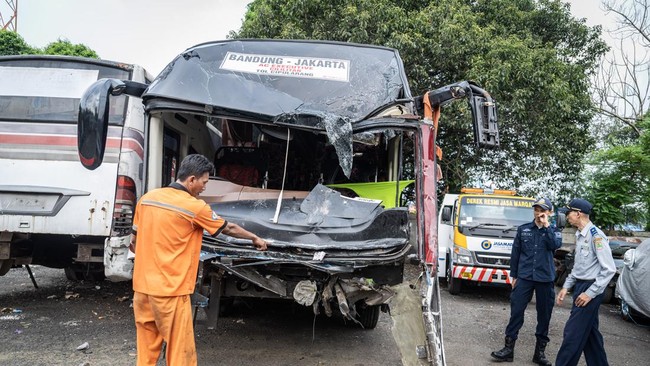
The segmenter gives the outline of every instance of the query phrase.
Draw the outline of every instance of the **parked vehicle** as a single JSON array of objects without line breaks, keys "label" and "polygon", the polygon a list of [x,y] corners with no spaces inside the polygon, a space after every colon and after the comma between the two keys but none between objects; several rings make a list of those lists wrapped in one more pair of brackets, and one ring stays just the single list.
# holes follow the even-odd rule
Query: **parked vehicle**
[{"label": "parked vehicle", "polygon": [[[629,249],[633,249],[637,247],[641,241],[641,239],[637,237],[630,237],[613,236],[609,237],[609,244],[617,270],[614,276],[610,281],[604,292],[603,303],[611,303],[616,300],[615,293],[616,284],[624,263],[624,255]],[[559,250],[556,253],[556,283],[558,286],[562,286],[573,267],[574,261],[574,251],[567,253],[566,252],[562,258]]]},{"label": "parked vehicle", "polygon": [[479,285],[509,285],[511,281],[509,268],[512,245],[518,226],[533,221],[533,198],[517,196],[514,190],[493,190],[473,188],[463,188],[460,194],[446,194],[439,215],[438,277],[447,281],[448,291],[453,295],[460,293],[463,282],[472,282]]},{"label": "parked vehicle", "polygon": [[194,152],[215,158],[216,174],[202,196],[218,214],[268,240],[269,251],[259,252],[245,242],[227,237],[204,237],[201,270],[195,298],[206,307],[209,323],[215,326],[221,304],[238,297],[275,298],[293,300],[328,316],[336,312],[366,328],[375,328],[380,310],[385,310],[393,292],[389,286],[402,282],[405,257],[409,251],[409,214],[401,199],[401,190],[413,180],[417,218],[417,252],[424,274],[421,308],[426,328],[428,357],[433,363],[443,364],[438,291],[434,264],[436,249],[435,199],[437,170],[435,136],[440,105],[459,99],[469,100],[478,145],[491,146],[498,142],[495,105],[489,95],[473,83],[463,82],[442,87],[419,97],[412,97],[398,51],[389,48],[323,41],[234,40],[205,43],[188,49],[171,62],[150,85],[135,89],[116,79],[97,81],[83,96],[79,125],[79,143],[97,150],[80,150],[81,162],[90,169],[101,168],[106,136],[100,132],[106,123],[100,110],[112,106],[106,95],[128,93],[141,97],[146,115],[143,181],[146,190],[159,187],[175,175],[175,162]]},{"label": "parked vehicle", "polygon": [[646,324],[650,324],[650,286],[647,285],[650,283],[650,239],[646,239],[635,249],[631,249],[627,250],[624,256],[624,264],[617,282],[616,289],[616,296],[620,299],[621,305],[621,315],[623,319]]},{"label": "parked vehicle", "polygon": [[114,281],[131,279],[132,262],[127,260],[133,209],[143,190],[142,177],[144,130],[144,117],[141,100],[137,97],[110,96],[111,108],[102,111],[107,121],[103,131],[107,142],[102,148],[104,163],[100,169],[86,170],[77,161],[77,123],[80,99],[84,91],[100,78],[114,78],[143,83],[150,79],[143,68],[136,65],[76,57],[54,56],[0,56],[0,189],[0,275],[6,274],[12,267],[33,264],[65,269],[66,276],[72,280],[109,278]]}]

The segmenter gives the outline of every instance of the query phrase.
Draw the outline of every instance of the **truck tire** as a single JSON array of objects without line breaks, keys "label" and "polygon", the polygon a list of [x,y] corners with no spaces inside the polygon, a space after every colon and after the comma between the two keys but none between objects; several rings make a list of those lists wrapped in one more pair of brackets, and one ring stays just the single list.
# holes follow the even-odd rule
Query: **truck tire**
[{"label": "truck tire", "polygon": [[[453,295],[457,295],[461,292],[461,288],[462,284],[461,279],[455,278],[452,275],[451,271],[452,266],[448,265],[446,270],[447,286],[449,293]],[[452,262],[447,262],[450,263]]]},{"label": "truck tire", "polygon": [[568,275],[568,271],[564,270],[557,278],[555,282],[557,286],[562,287]]},{"label": "truck tire", "polygon": [[608,304],[611,303],[614,298],[614,288],[612,287],[607,286],[604,291],[602,303]]},{"label": "truck tire", "polygon": [[357,313],[357,320],[360,322],[364,329],[374,329],[378,322],[381,305],[374,305],[370,306],[357,303],[356,309]]}]

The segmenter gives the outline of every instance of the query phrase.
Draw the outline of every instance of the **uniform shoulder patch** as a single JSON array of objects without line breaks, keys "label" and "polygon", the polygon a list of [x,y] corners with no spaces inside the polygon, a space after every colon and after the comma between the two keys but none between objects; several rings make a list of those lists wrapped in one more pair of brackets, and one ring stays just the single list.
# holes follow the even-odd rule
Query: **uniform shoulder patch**
[{"label": "uniform shoulder patch", "polygon": [[594,236],[598,234],[597,228],[594,226],[593,225],[590,229],[590,233],[593,237]]},{"label": "uniform shoulder patch", "polygon": [[599,236],[597,236],[593,238],[593,242],[597,250],[602,250],[603,248],[603,238]]},{"label": "uniform shoulder patch", "polygon": [[216,212],[212,211],[212,218],[213,220],[217,220],[219,217]]}]

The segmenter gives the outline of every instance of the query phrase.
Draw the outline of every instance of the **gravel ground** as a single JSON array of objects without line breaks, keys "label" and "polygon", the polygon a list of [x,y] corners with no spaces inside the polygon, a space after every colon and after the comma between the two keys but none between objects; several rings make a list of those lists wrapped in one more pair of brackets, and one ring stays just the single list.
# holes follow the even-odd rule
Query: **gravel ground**
[{"label": "gravel ground", "polygon": [[[492,363],[490,353],[503,347],[505,330],[510,314],[509,289],[484,287],[465,287],[460,295],[451,296],[443,285],[441,290],[445,352],[448,366],[481,365],[488,365]],[[620,317],[617,305],[605,304],[600,307],[599,328],[604,338],[609,363],[613,366],[632,365],[650,365],[650,328],[637,326],[630,322],[623,321]],[[525,320],[515,347],[515,361],[511,365],[533,365],[532,360],[535,341],[535,330],[536,322],[534,296],[526,311]],[[566,298],[562,306],[555,306],[551,320],[549,339],[546,355],[553,363],[561,343],[564,326],[569,316],[571,305],[571,298]],[[579,365],[586,365],[583,355]]]},{"label": "gravel ground", "polygon": [[[73,282],[66,280],[62,270],[32,266],[40,289],[34,289],[25,269],[14,269],[0,279],[0,333],[4,342],[0,354],[0,365],[135,365],[135,332],[131,304],[132,294],[130,283],[92,282]],[[202,324],[203,314],[199,312],[196,336],[199,365],[401,365],[401,357],[391,334],[392,318],[382,313],[376,330],[365,330],[347,325],[339,318],[314,317],[311,310],[296,304],[270,301],[248,301],[236,304],[231,316],[220,319],[217,330],[209,330]],[[443,285],[441,291],[445,355],[448,366],[491,365],[489,353],[502,347],[504,330],[509,316],[509,290],[485,287],[464,288],[464,292],[457,296],[451,296]],[[600,326],[611,365],[647,365],[650,358],[650,328],[638,326],[620,319],[616,305],[603,305],[601,309]],[[532,300],[516,348],[514,365],[530,365],[534,344],[535,312]],[[564,325],[569,315],[570,307],[568,298],[564,305],[555,307],[551,323],[547,355],[553,361],[561,341]],[[89,348],[82,350],[76,348],[87,342]],[[415,273],[412,266],[406,271],[409,276]]]}]

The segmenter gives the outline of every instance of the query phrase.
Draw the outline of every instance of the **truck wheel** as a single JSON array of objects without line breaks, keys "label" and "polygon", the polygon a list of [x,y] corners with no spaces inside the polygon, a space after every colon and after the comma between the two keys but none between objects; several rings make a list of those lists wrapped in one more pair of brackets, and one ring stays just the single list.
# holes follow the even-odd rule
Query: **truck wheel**
[{"label": "truck wheel", "polygon": [[606,303],[607,304],[611,303],[614,297],[613,295],[614,293],[614,288],[609,286],[604,290],[602,303]]},{"label": "truck wheel", "polygon": [[568,271],[566,270],[559,275],[555,282],[557,286],[562,287],[568,275]]},{"label": "truck wheel", "polygon": [[356,309],[357,313],[357,320],[360,322],[364,329],[374,329],[378,322],[381,305],[374,305],[370,306],[357,303]]},{"label": "truck wheel", "polygon": [[450,294],[455,295],[459,294],[461,291],[461,279],[455,278],[452,276],[451,269],[451,265],[449,265],[446,272],[447,274],[447,287]]}]

